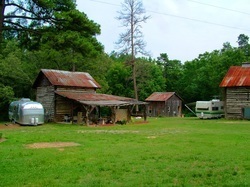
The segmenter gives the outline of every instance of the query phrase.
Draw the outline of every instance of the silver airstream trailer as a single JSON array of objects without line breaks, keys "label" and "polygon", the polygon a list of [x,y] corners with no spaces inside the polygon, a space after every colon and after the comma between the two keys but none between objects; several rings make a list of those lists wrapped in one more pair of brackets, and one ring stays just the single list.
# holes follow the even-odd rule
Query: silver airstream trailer
[{"label": "silver airstream trailer", "polygon": [[40,103],[32,101],[31,100],[27,98],[22,98],[24,99],[19,99],[21,100],[11,102],[9,106],[9,118],[13,123],[17,123],[23,125],[36,125],[43,124],[44,122],[44,110],[43,106]]}]

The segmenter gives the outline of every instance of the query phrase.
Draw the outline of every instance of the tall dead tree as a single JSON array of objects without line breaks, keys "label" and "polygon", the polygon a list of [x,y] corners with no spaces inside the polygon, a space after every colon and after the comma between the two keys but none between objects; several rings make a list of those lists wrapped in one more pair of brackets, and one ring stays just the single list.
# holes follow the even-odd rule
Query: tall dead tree
[{"label": "tall dead tree", "polygon": [[145,15],[145,10],[143,7],[142,1],[140,0],[124,0],[124,3],[122,3],[122,10],[118,12],[119,16],[117,18],[122,24],[122,26],[127,28],[127,30],[123,33],[121,33],[117,44],[120,49],[122,49],[120,53],[129,54],[131,58],[129,59],[130,65],[131,65],[133,74],[132,75],[133,78],[134,92],[135,99],[139,100],[138,99],[138,93],[136,79],[136,75],[135,56],[139,53],[145,55],[148,53],[145,50],[146,43],[143,41],[142,26],[141,24],[146,22],[150,17]]}]

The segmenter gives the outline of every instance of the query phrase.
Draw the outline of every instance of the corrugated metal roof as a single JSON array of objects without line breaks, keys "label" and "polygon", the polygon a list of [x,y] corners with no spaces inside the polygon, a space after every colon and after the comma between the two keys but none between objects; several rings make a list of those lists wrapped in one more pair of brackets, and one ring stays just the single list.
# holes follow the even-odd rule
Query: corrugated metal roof
[{"label": "corrugated metal roof", "polygon": [[79,102],[87,105],[104,106],[114,106],[138,104],[146,104],[145,102],[137,101],[136,99],[124,97],[117,96],[105,94],[91,93],[86,93],[75,91],[55,91],[56,94],[60,95],[69,99],[75,100]]},{"label": "corrugated metal roof", "polygon": [[175,92],[155,92],[149,96],[146,100],[147,101],[165,101],[167,100],[175,94]]},{"label": "corrugated metal roof", "polygon": [[93,78],[89,73],[83,72],[74,72],[58,70],[46,69],[42,69],[41,71],[48,79],[52,85],[61,86],[79,87],[88,88],[101,88],[101,87]]},{"label": "corrugated metal roof", "polygon": [[228,71],[227,73],[220,84],[220,87],[235,87],[250,86],[250,67],[235,66],[231,66]]}]

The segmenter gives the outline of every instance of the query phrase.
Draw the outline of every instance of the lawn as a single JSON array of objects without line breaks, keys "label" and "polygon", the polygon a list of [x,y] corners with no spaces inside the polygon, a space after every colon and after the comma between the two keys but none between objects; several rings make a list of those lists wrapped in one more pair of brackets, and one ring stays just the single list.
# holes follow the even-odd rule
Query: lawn
[{"label": "lawn", "polygon": [[90,127],[68,124],[46,124],[34,127],[30,126],[10,127],[2,128],[6,125],[0,125],[0,134],[2,134],[2,141],[0,141],[0,186],[30,186],[34,187],[45,186],[120,186],[124,187],[129,186],[240,186],[250,186],[250,121],[231,121],[223,119],[215,120],[202,120],[195,118],[149,118],[148,123],[142,124],[137,123],[124,125]]}]

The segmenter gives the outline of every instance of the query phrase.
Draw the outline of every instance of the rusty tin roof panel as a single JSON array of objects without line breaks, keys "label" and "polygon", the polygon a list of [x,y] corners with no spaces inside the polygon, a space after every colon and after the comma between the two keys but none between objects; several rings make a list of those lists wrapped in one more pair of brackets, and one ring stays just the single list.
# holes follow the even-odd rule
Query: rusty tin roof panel
[{"label": "rusty tin roof panel", "polygon": [[116,101],[114,100],[121,101],[133,101],[136,99],[130,98],[117,96],[104,94],[92,93],[86,93],[74,91],[56,91],[54,92],[64,97],[68,97],[67,98],[79,101],[106,101],[111,100]]},{"label": "rusty tin roof panel", "polygon": [[250,68],[248,67],[235,66],[231,66],[228,71],[227,73],[220,84],[220,87],[235,87],[250,86]]},{"label": "rusty tin roof panel", "polygon": [[89,73],[83,72],[74,72],[57,70],[43,69],[41,70],[43,73],[53,85],[62,86],[80,87],[91,88],[99,88],[101,87],[93,78]]},{"label": "rusty tin roof panel", "polygon": [[155,92],[149,96],[146,100],[147,101],[165,101],[167,100],[175,94],[175,92]]},{"label": "rusty tin roof panel", "polygon": [[122,97],[113,95],[102,94],[94,93],[86,93],[75,91],[55,91],[55,93],[66,98],[74,100],[84,104],[91,105],[107,106],[110,105],[128,105],[137,104],[141,105],[142,104],[147,104],[144,102],[138,101],[135,99],[126,97]]}]

